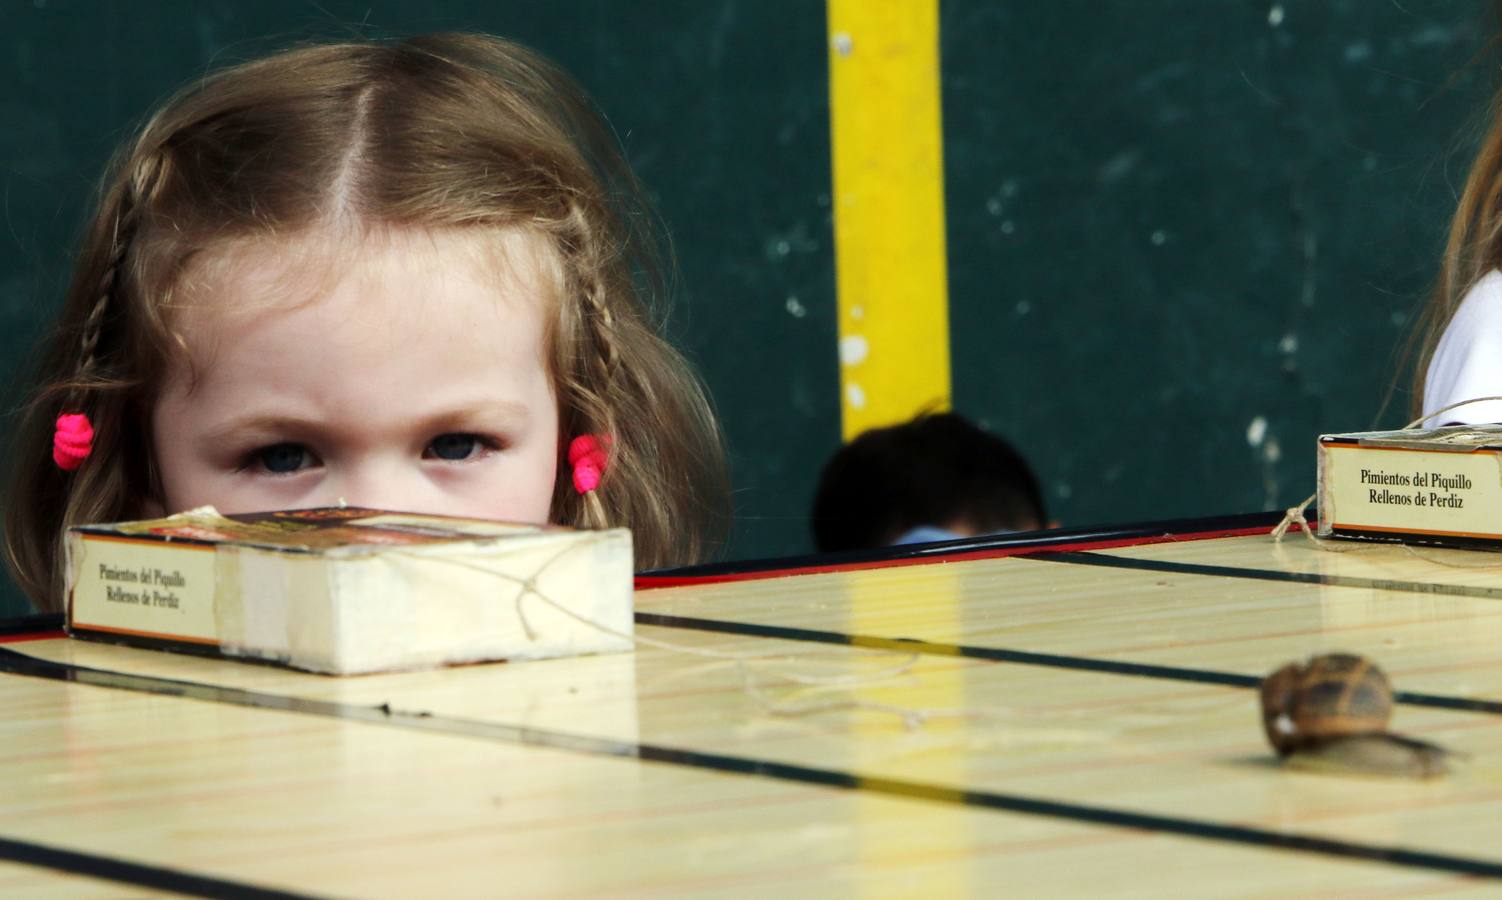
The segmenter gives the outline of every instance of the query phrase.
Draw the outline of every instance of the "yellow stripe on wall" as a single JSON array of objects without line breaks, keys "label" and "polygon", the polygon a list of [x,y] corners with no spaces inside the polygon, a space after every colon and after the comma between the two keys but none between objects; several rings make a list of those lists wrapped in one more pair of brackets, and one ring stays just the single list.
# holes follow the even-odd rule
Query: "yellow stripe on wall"
[{"label": "yellow stripe on wall", "polygon": [[869,428],[903,421],[927,406],[946,410],[951,403],[941,123],[938,0],[828,0],[831,109],[838,317],[843,433],[846,440]]}]

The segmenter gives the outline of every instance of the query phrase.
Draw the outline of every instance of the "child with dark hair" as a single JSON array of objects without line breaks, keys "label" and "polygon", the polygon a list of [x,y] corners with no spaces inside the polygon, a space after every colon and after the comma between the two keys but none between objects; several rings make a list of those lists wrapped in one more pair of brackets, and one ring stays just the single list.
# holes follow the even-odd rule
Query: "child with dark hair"
[{"label": "child with dark hair", "polygon": [[1025,460],[1007,443],[953,413],[924,414],[905,424],[867,431],[839,450],[824,467],[814,501],[813,528],[817,547],[822,553],[1005,532],[1035,530],[1046,526],[1047,518],[1038,482]]}]

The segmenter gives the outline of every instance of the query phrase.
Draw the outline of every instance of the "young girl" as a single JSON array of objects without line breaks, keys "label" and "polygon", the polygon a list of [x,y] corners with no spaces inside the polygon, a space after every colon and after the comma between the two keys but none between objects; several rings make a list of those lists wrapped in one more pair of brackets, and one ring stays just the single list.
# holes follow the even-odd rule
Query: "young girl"
[{"label": "young girl", "polygon": [[346,504],[581,526],[629,525],[641,568],[690,563],[706,554],[727,505],[720,438],[704,392],[683,359],[657,335],[646,304],[660,288],[640,193],[608,131],[566,76],[516,44],[481,36],[436,35],[396,42],[307,47],[221,71],[172,98],[116,157],[84,243],[59,325],[17,438],[5,534],[12,572],[40,609],[57,609],[61,598],[60,536],[70,524],[157,516],[209,503],[228,513]]},{"label": "young girl", "polygon": [[[1450,405],[1481,397],[1502,396],[1502,93],[1493,101],[1492,122],[1471,169],[1450,228],[1438,285],[1424,312],[1417,332],[1418,378],[1414,394],[1416,414],[1429,416]],[[1424,421],[1425,426],[1502,422],[1502,400],[1467,404]]]}]

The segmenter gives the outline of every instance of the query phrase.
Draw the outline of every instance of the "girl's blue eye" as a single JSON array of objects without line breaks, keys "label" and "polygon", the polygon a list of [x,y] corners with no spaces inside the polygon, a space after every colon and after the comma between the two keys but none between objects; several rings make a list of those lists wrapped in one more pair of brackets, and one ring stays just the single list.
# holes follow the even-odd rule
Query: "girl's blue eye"
[{"label": "girl's blue eye", "polygon": [[265,471],[276,474],[286,474],[298,471],[308,465],[310,454],[304,446],[296,443],[281,443],[257,451],[255,458]]},{"label": "girl's blue eye", "polygon": [[452,461],[460,461],[470,458],[483,448],[482,438],[474,434],[462,433],[447,433],[434,438],[427,447],[432,457]]}]

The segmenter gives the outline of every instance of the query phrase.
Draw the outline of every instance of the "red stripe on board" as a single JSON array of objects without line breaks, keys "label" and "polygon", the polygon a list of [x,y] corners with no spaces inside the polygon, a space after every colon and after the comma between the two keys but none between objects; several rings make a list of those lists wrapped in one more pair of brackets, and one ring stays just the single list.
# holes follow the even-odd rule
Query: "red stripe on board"
[{"label": "red stripe on board", "polygon": [[958,551],[950,554],[840,564],[816,565],[759,571],[695,576],[636,576],[635,583],[636,590],[757,580],[797,575],[820,574],[935,563],[977,560],[1041,553],[1113,548],[1253,535],[1271,533],[1267,525],[1200,532],[1116,539],[1100,539],[1043,546],[1021,546]]},{"label": "red stripe on board", "polygon": [[0,635],[0,644],[63,638],[67,636],[66,632],[60,629],[11,635]]}]

